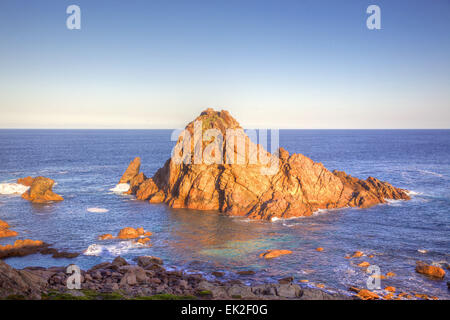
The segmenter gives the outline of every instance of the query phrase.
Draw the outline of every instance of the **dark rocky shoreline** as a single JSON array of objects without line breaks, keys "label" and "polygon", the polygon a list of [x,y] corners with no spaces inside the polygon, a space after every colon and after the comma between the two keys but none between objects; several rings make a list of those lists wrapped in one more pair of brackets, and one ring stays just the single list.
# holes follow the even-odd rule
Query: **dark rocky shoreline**
[{"label": "dark rocky shoreline", "polygon": [[319,289],[305,287],[296,283],[291,279],[284,279],[277,283],[248,286],[237,280],[222,281],[216,280],[212,281],[205,279],[201,274],[187,274],[180,271],[169,271],[164,268],[162,260],[154,257],[145,256],[136,258],[136,264],[131,264],[119,256],[111,262],[103,262],[86,271],[81,271],[81,290],[68,289],[67,282],[70,275],[66,273],[66,267],[53,267],[49,268],[35,267],[28,267],[17,271],[0,259],[0,299],[55,300],[121,300],[134,299],[143,300],[184,299],[188,300],[201,299],[242,299],[275,300],[283,299],[296,300],[345,300],[355,298],[350,296],[329,293]]}]

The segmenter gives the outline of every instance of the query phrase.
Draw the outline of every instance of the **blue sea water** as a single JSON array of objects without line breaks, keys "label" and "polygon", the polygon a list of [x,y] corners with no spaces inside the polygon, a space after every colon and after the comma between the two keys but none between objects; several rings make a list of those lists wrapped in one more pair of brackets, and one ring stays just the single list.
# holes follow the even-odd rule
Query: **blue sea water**
[{"label": "blue sea water", "polygon": [[[338,169],[360,178],[371,176],[390,182],[395,186],[413,191],[412,201],[395,201],[367,209],[349,208],[319,212],[311,217],[271,222],[258,222],[240,218],[225,217],[216,213],[177,209],[136,200],[131,196],[119,195],[111,191],[134,156],[142,157],[141,171],[151,177],[169,156],[174,143],[170,139],[172,130],[0,130],[0,184],[13,183],[19,177],[44,175],[57,181],[54,191],[66,198],[64,202],[42,205],[32,204],[15,195],[0,195],[0,219],[8,222],[19,234],[18,238],[0,238],[0,246],[18,239],[29,238],[51,243],[55,248],[85,253],[74,259],[56,259],[40,254],[7,259],[7,263],[18,268],[29,266],[63,266],[74,263],[83,268],[87,268],[120,255],[130,260],[139,255],[153,255],[163,258],[167,266],[210,275],[210,271],[224,271],[227,278],[239,278],[248,282],[273,281],[286,276],[309,280],[309,285],[324,284],[326,289],[346,292],[349,286],[364,286],[369,275],[355,264],[367,261],[380,267],[382,273],[395,272],[397,276],[382,280],[381,287],[394,286],[400,291],[424,293],[450,300],[446,283],[449,279],[448,272],[445,281],[432,280],[413,271],[417,260],[444,265],[450,261],[450,130],[281,130],[280,145],[292,153],[301,153],[325,165],[329,170]],[[125,226],[141,227],[152,232],[152,246],[148,248],[117,240],[100,241],[96,238],[103,233],[117,234]],[[270,260],[259,259],[258,254],[265,249],[291,249],[293,254]],[[375,256],[349,260],[344,257],[358,250]],[[257,273],[253,276],[236,276],[235,271],[252,269]],[[316,252],[316,247],[324,247],[324,252]]]}]

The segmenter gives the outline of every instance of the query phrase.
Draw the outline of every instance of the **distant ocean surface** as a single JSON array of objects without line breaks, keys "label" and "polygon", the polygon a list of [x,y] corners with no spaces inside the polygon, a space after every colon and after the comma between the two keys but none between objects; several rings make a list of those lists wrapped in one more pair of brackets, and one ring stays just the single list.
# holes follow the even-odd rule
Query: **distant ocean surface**
[{"label": "distant ocean surface", "polygon": [[[164,205],[153,205],[112,191],[131,160],[138,155],[142,160],[141,170],[150,178],[169,158],[174,142],[170,141],[172,130],[0,130],[0,219],[7,221],[20,236],[13,238],[0,238],[0,246],[18,239],[30,238],[51,243],[55,248],[85,253],[74,259],[55,259],[41,254],[7,259],[7,263],[17,268],[29,266],[63,266],[74,263],[85,269],[119,255],[130,260],[139,255],[153,255],[163,258],[166,266],[209,275],[213,271],[224,271],[227,278],[238,278],[247,282],[274,281],[287,276],[309,280],[309,285],[325,284],[325,289],[347,292],[349,286],[364,287],[368,276],[356,263],[366,261],[379,266],[382,273],[395,272],[397,276],[381,281],[381,287],[394,286],[399,291],[423,293],[450,300],[446,283],[449,279],[449,269],[445,281],[430,280],[414,271],[417,260],[444,265],[450,261],[450,130],[281,130],[279,144],[291,153],[301,153],[325,165],[329,170],[338,169],[363,179],[373,176],[412,191],[412,201],[395,201],[367,209],[350,208],[319,212],[311,217],[277,221],[272,223],[227,217],[215,213],[169,208]],[[45,205],[33,205],[16,195],[9,195],[16,179],[31,175],[49,177],[57,181],[54,191],[64,197],[66,201]],[[106,233],[117,234],[120,229],[127,226],[141,227],[152,232],[152,247],[144,248],[127,241],[98,241],[97,236]],[[265,249],[291,249],[293,254],[270,260],[259,259],[258,254]],[[345,256],[357,250],[374,255],[374,258],[345,259]],[[241,270],[254,270],[256,275],[243,277],[234,273]],[[324,252],[316,252],[316,247],[324,247]]]}]

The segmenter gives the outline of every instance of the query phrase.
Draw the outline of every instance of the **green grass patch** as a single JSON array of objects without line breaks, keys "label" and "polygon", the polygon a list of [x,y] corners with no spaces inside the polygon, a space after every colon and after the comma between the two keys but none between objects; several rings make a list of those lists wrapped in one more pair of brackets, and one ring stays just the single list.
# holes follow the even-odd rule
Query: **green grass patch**
[{"label": "green grass patch", "polygon": [[198,295],[203,296],[211,296],[212,294],[213,293],[209,290],[201,290],[203,291],[199,291],[198,294]]},{"label": "green grass patch", "polygon": [[179,295],[165,294],[157,294],[155,295],[150,296],[146,296],[136,297],[132,299],[135,300],[193,300],[198,299],[194,296],[186,295],[177,296]]}]

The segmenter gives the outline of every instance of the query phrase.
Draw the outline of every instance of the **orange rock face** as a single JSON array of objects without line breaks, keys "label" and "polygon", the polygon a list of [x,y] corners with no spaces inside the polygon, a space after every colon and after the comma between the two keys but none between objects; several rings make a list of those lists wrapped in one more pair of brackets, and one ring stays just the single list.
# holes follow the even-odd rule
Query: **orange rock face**
[{"label": "orange rock face", "polygon": [[435,278],[442,279],[445,277],[445,272],[442,268],[434,266],[428,265],[422,263],[418,263],[416,267],[416,272]]},{"label": "orange rock face", "polygon": [[22,194],[22,198],[30,201],[34,203],[44,203],[54,201],[60,201],[65,200],[59,195],[58,195],[51,190],[54,184],[54,180],[44,177],[36,177],[33,181],[29,190]]},{"label": "orange rock face", "polygon": [[10,227],[8,223],[2,220],[0,220],[0,228],[3,228],[8,229]]},{"label": "orange rock face", "polygon": [[140,236],[139,232],[135,229],[130,227],[123,228],[125,229],[120,230],[118,235],[117,238],[122,239],[134,239],[139,237]]},{"label": "orange rock face", "polygon": [[23,256],[39,252],[42,249],[46,248],[48,245],[41,241],[35,240],[26,239],[24,240],[16,240],[13,245],[9,244],[5,245],[0,245],[0,259],[4,259],[9,257],[18,256]]},{"label": "orange rock face", "polygon": [[28,247],[37,247],[42,246],[45,244],[41,241],[39,240],[35,240],[25,239],[23,240],[16,240],[13,245],[9,244],[5,245],[0,245],[0,251],[7,251],[7,250],[23,248]]},{"label": "orange rock face", "polygon": [[369,263],[365,261],[362,262],[357,265],[360,267],[366,267],[370,266],[370,263]]},{"label": "orange rock face", "polygon": [[352,258],[356,258],[361,257],[363,256],[363,252],[359,251],[355,251],[351,257]]},{"label": "orange rock face", "polygon": [[[104,234],[99,236],[98,238],[99,240],[103,240],[116,239],[114,238],[125,240],[130,239],[134,239],[142,237],[147,237],[143,239],[139,239],[137,242],[144,244],[151,239],[147,238],[148,237],[152,235],[152,233],[144,230],[145,229],[141,227],[139,228],[126,227],[119,231],[118,235],[119,236],[115,237],[110,234]],[[138,241],[141,240],[143,241]]]},{"label": "orange rock face", "polygon": [[268,250],[265,252],[260,254],[261,259],[262,258],[269,259],[276,258],[282,255],[290,254],[293,252],[289,250]]},{"label": "orange rock face", "polygon": [[101,235],[98,237],[100,241],[101,240],[107,240],[115,238],[110,234],[104,234],[102,235]]},{"label": "orange rock face", "polygon": [[[254,219],[270,220],[274,218],[287,218],[310,215],[319,209],[341,208],[346,206],[365,208],[384,202],[388,199],[410,199],[405,190],[394,187],[373,177],[363,180],[358,179],[339,171],[330,172],[320,163],[315,162],[302,154],[291,154],[282,148],[272,155],[260,145],[253,143],[236,120],[226,111],[216,111],[208,109],[186,126],[185,132],[190,134],[180,136],[174,149],[174,156],[161,167],[151,179],[134,179],[131,193],[141,200],[148,200],[152,203],[165,203],[174,208],[186,208],[200,210],[216,210],[227,215],[248,217]],[[139,174],[140,159],[136,158],[131,163],[120,181],[124,183],[130,181]],[[198,133],[204,138],[195,143],[195,136]],[[233,141],[242,141],[243,149],[239,148]],[[199,162],[197,150],[202,150]],[[222,138],[212,135],[219,132]],[[186,136],[194,137],[191,141]]]},{"label": "orange rock face", "polygon": [[139,174],[140,167],[141,163],[141,161],[139,157],[136,157],[135,159],[131,161],[127,169],[121,178],[119,182],[120,183],[128,183]]},{"label": "orange rock face", "polygon": [[137,191],[140,185],[146,180],[147,180],[147,178],[142,172],[140,173],[139,173],[130,180],[130,188],[127,192],[127,194],[135,194]]},{"label": "orange rock face", "polygon": [[0,238],[7,237],[13,237],[18,235],[19,234],[15,231],[4,228],[0,228]]},{"label": "orange rock face", "polygon": [[389,286],[385,288],[385,290],[393,293],[396,291],[396,288],[391,286]]},{"label": "orange rock face", "polygon": [[140,237],[143,236],[147,237],[152,235],[152,233],[150,232],[146,232],[143,228],[139,228],[135,229],[130,227],[126,227],[119,231],[119,233],[117,237],[119,239],[135,239]]},{"label": "orange rock face", "polygon": [[19,178],[17,181],[18,184],[21,184],[27,186],[31,186],[34,180],[35,179],[30,176],[23,178]]}]

